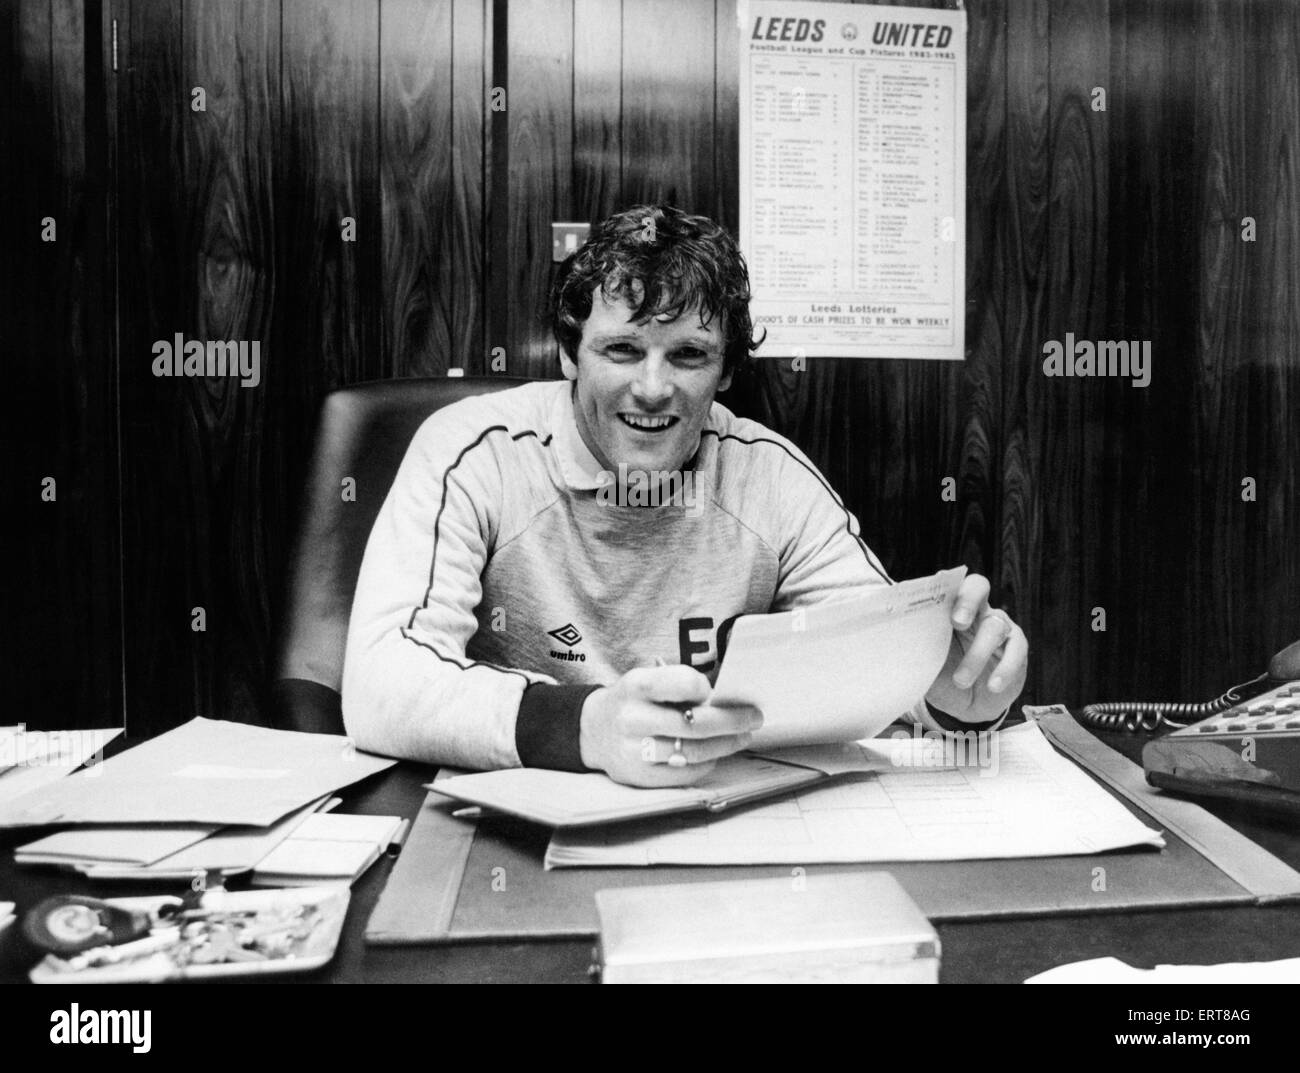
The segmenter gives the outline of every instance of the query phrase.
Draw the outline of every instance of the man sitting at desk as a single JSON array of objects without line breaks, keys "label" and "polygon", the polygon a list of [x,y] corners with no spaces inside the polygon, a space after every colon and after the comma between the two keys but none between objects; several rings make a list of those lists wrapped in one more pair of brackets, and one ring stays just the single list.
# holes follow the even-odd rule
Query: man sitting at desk
[{"label": "man sitting at desk", "polygon": [[[762,717],[754,708],[710,706],[708,672],[716,668],[735,617],[839,600],[892,581],[860,537],[857,521],[802,452],[785,438],[713,401],[754,350],[746,267],[735,241],[713,221],[665,206],[641,206],[604,220],[558,271],[550,304],[564,378],[459,401],[433,414],[416,433],[373,528],[360,572],[347,641],[342,700],[346,729],[360,748],[402,758],[476,769],[528,766],[603,771],[622,783],[649,786],[686,784],[704,777],[719,758],[745,748]],[[1024,686],[1027,638],[1005,613],[989,608],[987,579],[969,574],[957,595],[950,657],[913,716],[932,729],[984,729],[996,725]]]}]

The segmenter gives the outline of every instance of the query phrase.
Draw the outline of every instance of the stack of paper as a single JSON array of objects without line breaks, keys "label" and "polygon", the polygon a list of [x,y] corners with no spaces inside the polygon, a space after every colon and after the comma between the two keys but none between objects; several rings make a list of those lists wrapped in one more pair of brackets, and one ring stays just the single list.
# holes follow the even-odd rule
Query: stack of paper
[{"label": "stack of paper", "polygon": [[0,827],[57,824],[132,825],[145,824],[227,825],[236,824],[266,827],[325,795],[393,765],[396,761],[360,752],[343,736],[275,730],[245,724],[196,718],[184,725],[134,747],[109,760],[0,805]]},{"label": "stack of paper", "polygon": [[17,848],[13,859],[21,864],[91,865],[108,864],[123,866],[149,865],[208,837],[216,828],[199,825],[171,825],[150,827],[107,826],[61,831]]},{"label": "stack of paper", "polygon": [[121,728],[78,731],[27,731],[23,725],[0,727],[0,808],[12,801],[32,793],[64,777],[82,765],[98,763],[106,744],[122,733]]},{"label": "stack of paper", "polygon": [[[251,870],[313,813],[338,803],[331,792],[392,766],[396,761],[359,752],[342,736],[274,730],[235,722],[197,719],[64,779],[29,780],[26,793],[0,796],[0,827],[75,825],[19,847],[14,857],[19,863],[69,866],[95,878],[189,878],[212,870],[227,873]],[[98,732],[88,744],[74,735],[69,742],[45,734],[43,756],[47,761],[97,746],[118,732]],[[41,765],[7,760],[23,749],[30,756],[32,735],[0,734],[0,760],[25,771],[40,771]],[[0,780],[14,777],[6,770]]]},{"label": "stack of paper", "polygon": [[189,879],[214,871],[229,875],[250,871],[312,814],[339,805],[339,797],[321,797],[269,827],[231,826],[220,828],[198,825],[113,825],[82,827],[59,832],[15,849],[16,863],[56,865],[74,869],[94,879],[145,880]]},{"label": "stack of paper", "polygon": [[370,867],[395,837],[403,822],[398,816],[349,815],[325,814],[311,816],[259,864],[253,875],[253,883],[264,886],[296,886],[335,882],[351,883]]}]

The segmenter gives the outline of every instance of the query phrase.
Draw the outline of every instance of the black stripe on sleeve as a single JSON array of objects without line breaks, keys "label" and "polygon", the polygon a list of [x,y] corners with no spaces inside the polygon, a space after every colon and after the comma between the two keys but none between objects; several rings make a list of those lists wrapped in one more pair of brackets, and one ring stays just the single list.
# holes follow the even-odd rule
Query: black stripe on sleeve
[{"label": "black stripe on sleeve", "polygon": [[[442,474],[442,496],[433,529],[433,542],[427,587],[421,604],[413,608],[407,626],[400,631],[404,638],[432,652],[441,661],[451,663],[464,671],[480,667],[518,676],[531,685],[531,680],[519,671],[469,659],[459,659],[443,654],[431,645],[413,636],[412,632],[418,613],[427,609],[434,584],[441,520],[447,504],[450,476],[470,452],[482,444],[492,432],[511,432],[505,425],[493,425],[484,429],[458,453],[455,459]],[[552,437],[549,433],[543,438],[534,429],[511,434],[512,441],[517,442],[528,437],[534,437],[543,448],[550,445]]]},{"label": "black stripe on sleeve", "polygon": [[875,561],[862,538],[852,530],[852,516],[839,496],[818,471],[796,455],[784,444],[776,440],[760,437],[752,439],[746,439],[734,434],[722,434],[712,429],[705,429],[701,435],[712,435],[720,441],[729,440],[748,445],[763,443],[775,446],[783,451],[794,461],[814,477],[845,515],[845,531],[861,550],[869,567],[883,578],[890,585],[895,584],[881,564]]}]

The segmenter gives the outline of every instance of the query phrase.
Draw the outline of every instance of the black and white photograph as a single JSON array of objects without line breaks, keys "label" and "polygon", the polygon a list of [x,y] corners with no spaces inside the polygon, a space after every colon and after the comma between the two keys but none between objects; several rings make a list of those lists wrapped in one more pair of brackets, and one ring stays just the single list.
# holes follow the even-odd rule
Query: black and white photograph
[{"label": "black and white photograph", "polygon": [[1076,1013],[1062,1041],[1073,1055],[1236,1053],[1285,1038],[1284,985],[1300,984],[1300,0],[0,0],[0,348],[5,356],[3,638],[7,711],[0,715],[0,968],[20,1056],[194,1055],[193,1009],[254,1039],[297,1010],[321,1025],[299,1056],[329,1055],[329,1018],[380,1017],[389,1043],[427,1039],[415,995],[319,985],[868,983],[868,1004],[898,1028],[950,1003],[967,1020]]}]

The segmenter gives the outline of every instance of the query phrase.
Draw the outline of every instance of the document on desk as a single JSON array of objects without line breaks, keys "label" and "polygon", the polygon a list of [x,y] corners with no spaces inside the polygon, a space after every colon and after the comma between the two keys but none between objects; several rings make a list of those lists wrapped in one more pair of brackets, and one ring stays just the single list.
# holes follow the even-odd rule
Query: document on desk
[{"label": "document on desk", "polygon": [[816,761],[817,748],[788,750],[790,760],[840,772],[840,777],[767,804],[760,804],[732,813],[686,813],[617,825],[556,830],[547,849],[545,867],[855,863],[1063,856],[1095,853],[1135,846],[1164,847],[1160,833],[1145,826],[1085,773],[1055,751],[1032,722],[991,735],[880,738],[824,748],[826,756]]},{"label": "document on desk", "polygon": [[721,759],[710,774],[692,787],[639,788],[617,783],[602,773],[578,773],[529,768],[518,768],[454,776],[427,784],[427,788],[456,800],[556,827],[610,823],[694,809],[726,809],[742,802],[783,793],[827,778],[827,773],[810,766],[785,763],[743,753]]},{"label": "document on desk", "polygon": [[78,828],[57,832],[16,848],[13,857],[18,864],[92,864],[146,866],[203,840],[217,830],[214,825],[168,825],[131,826],[111,825]]},{"label": "document on desk", "polygon": [[108,863],[96,863],[87,859],[67,862],[91,879],[133,880],[143,881],[189,877],[208,871],[219,871],[227,875],[251,871],[263,858],[289,837],[311,815],[338,805],[341,799],[327,795],[288,815],[269,826],[238,825],[221,828],[212,834],[146,866],[129,867]]},{"label": "document on desk", "polygon": [[105,746],[124,731],[120,728],[86,730],[30,731],[23,726],[0,727],[0,806],[62,779],[84,764],[98,762]]},{"label": "document on desk", "polygon": [[943,667],[952,639],[951,612],[966,570],[965,566],[875,589],[851,599],[774,614],[741,616],[734,624],[710,700],[718,704],[754,704],[764,713],[764,725],[755,735],[754,748],[855,741],[875,736],[918,704]]},{"label": "document on desk", "polygon": [[0,806],[0,827],[52,824],[124,824],[157,823],[267,826],[319,797],[393,765],[397,761],[360,752],[343,736],[277,730],[234,722],[198,718],[136,746],[108,760]]}]

